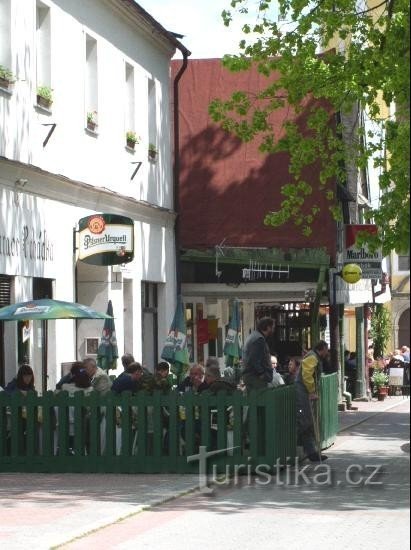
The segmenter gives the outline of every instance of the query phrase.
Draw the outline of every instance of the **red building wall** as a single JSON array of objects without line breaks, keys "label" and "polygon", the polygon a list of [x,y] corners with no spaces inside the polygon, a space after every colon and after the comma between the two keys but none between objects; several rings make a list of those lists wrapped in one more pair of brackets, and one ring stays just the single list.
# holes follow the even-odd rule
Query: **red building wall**
[{"label": "red building wall", "polygon": [[[322,211],[312,227],[314,233],[308,238],[302,236],[300,230],[291,223],[278,228],[264,226],[263,221],[266,213],[278,210],[283,197],[280,193],[281,186],[291,181],[288,171],[288,156],[284,153],[269,155],[258,152],[258,141],[246,144],[224,131],[211,121],[207,108],[214,98],[228,98],[232,91],[241,89],[256,90],[267,85],[267,79],[256,72],[231,73],[222,67],[219,59],[191,60],[179,84],[180,137],[180,241],[183,248],[211,248],[225,239],[225,245],[232,246],[282,248],[312,248],[325,247],[330,255],[334,256],[336,241],[336,227],[328,208],[329,202],[317,191],[308,200],[308,204],[318,204]],[[312,167],[304,172],[304,178],[310,183],[315,183],[318,172]],[[277,128],[284,117],[290,116],[290,109],[283,109],[275,115]],[[182,63],[176,60],[173,64],[173,74],[178,71]]]}]

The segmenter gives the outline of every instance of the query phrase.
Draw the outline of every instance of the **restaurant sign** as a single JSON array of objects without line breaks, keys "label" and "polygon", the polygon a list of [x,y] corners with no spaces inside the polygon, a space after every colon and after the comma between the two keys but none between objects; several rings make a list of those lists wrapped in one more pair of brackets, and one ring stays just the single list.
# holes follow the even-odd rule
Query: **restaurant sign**
[{"label": "restaurant sign", "polygon": [[356,244],[357,235],[361,232],[366,232],[372,234],[377,234],[377,226],[370,224],[353,224],[345,226],[345,243],[343,259],[344,263],[355,264],[361,267],[362,275],[362,279],[381,279],[382,275],[382,253],[380,248],[374,252],[369,251],[366,245],[359,247]]},{"label": "restaurant sign", "polygon": [[78,223],[78,259],[89,264],[105,266],[111,265],[124,264],[132,261],[134,257],[134,223],[132,219],[120,215],[110,214],[96,214],[80,219]]}]

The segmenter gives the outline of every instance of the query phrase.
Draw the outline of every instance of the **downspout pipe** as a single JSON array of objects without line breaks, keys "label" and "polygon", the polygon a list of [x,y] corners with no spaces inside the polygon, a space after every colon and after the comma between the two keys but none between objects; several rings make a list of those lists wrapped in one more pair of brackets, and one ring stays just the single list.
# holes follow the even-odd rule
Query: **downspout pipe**
[{"label": "downspout pipe", "polygon": [[173,86],[173,126],[174,148],[173,186],[173,191],[174,203],[173,207],[176,215],[174,230],[175,257],[176,267],[176,295],[179,296],[181,292],[180,234],[180,218],[179,214],[180,208],[179,192],[180,164],[180,142],[179,119],[179,82],[188,65],[188,58],[191,54],[191,52],[178,43],[177,47],[181,52],[183,56],[183,60],[182,65],[174,79]]}]

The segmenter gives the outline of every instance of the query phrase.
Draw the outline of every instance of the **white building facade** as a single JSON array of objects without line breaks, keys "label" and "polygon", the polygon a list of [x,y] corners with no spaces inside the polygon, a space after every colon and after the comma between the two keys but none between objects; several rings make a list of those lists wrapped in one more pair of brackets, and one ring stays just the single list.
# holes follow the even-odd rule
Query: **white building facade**
[{"label": "white building facade", "polygon": [[[169,62],[176,49],[183,46],[135,3],[127,0],[90,0],[86,2],[0,0],[0,66],[10,72],[10,84],[0,81],[0,305],[45,297],[85,304],[104,312],[110,299],[113,305],[119,353],[129,352],[152,368],[157,361],[174,312],[176,293],[171,119]],[[0,322],[0,361],[1,383],[6,383],[14,376],[21,361],[27,358],[34,369],[37,389],[53,389],[61,374],[61,364],[82,358],[93,350],[94,339],[101,337],[103,321],[91,320],[77,321],[60,320],[47,322],[47,331],[40,322],[31,322],[22,337],[22,326],[14,322]],[[97,213],[121,214],[134,220],[134,260],[124,266],[92,266],[77,260],[75,233],[79,219]],[[46,106],[38,95],[42,90],[44,96],[51,95],[52,103]],[[154,159],[148,157],[149,144],[153,144],[158,152]],[[129,133],[135,135],[135,145],[126,142],[126,138]]]}]

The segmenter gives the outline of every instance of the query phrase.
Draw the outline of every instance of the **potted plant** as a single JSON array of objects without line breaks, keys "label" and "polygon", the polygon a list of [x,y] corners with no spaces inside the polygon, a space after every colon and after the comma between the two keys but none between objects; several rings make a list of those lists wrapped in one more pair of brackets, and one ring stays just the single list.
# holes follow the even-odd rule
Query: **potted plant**
[{"label": "potted plant", "polygon": [[158,151],[156,147],[153,143],[149,143],[148,148],[148,154],[149,158],[154,159],[156,159],[156,157],[158,153]]},{"label": "potted plant", "polygon": [[91,112],[87,112],[87,129],[94,132],[96,130],[97,124],[97,112],[95,111],[89,111]]},{"label": "potted plant", "polygon": [[48,86],[39,86],[37,89],[37,105],[38,105],[47,109],[51,109],[50,108],[53,102],[52,91],[52,89]]},{"label": "potted plant", "polygon": [[387,385],[389,380],[388,375],[384,373],[384,371],[380,369],[376,369],[373,373],[371,378],[372,384],[373,382],[373,387],[377,394],[378,401],[383,401],[388,393],[388,389]]},{"label": "potted plant", "polygon": [[134,131],[129,130],[129,131],[126,132],[126,139],[127,147],[134,149],[137,142],[138,144],[139,142],[139,138]]},{"label": "potted plant", "polygon": [[8,89],[15,81],[13,74],[11,71],[2,65],[0,65],[0,86],[1,88]]}]

